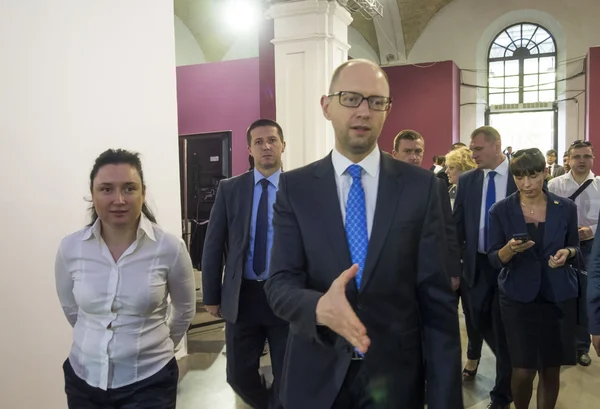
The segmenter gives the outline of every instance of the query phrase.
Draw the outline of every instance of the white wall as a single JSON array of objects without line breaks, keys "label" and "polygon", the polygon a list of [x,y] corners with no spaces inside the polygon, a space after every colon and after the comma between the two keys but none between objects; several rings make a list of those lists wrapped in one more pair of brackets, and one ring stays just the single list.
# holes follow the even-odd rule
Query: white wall
[{"label": "white wall", "polygon": [[360,32],[350,25],[348,28],[348,42],[352,48],[348,51],[348,55],[355,59],[367,59],[376,63],[380,65],[380,60],[376,53]]},{"label": "white wall", "polygon": [[82,227],[86,220],[88,177],[95,156],[111,146],[141,151],[152,206],[162,226],[175,233],[180,233],[180,223],[173,3],[159,0],[136,0],[109,2],[104,0],[68,1],[27,0],[17,1],[1,0],[0,5],[0,53],[6,63],[0,65],[0,76],[3,80],[0,96],[0,172],[2,191],[0,198],[0,247],[2,251],[2,294],[0,301],[2,316],[2,332],[0,348],[0,409],[66,409],[61,365],[67,356],[71,341],[71,330],[62,314],[55,292],[53,268],[56,249],[63,236]]},{"label": "white wall", "polygon": [[[463,72],[464,82],[486,85],[487,54],[489,45],[496,35],[506,27],[513,24],[526,21],[541,24],[551,31],[557,41],[559,67],[558,78],[565,78],[581,71],[583,65],[582,61],[567,62],[587,54],[589,47],[600,44],[600,35],[597,18],[600,14],[600,0],[515,0],[493,1],[471,0],[454,0],[434,17],[422,34],[409,55],[409,64],[432,61],[454,60],[461,69],[475,69],[480,73]],[[584,137],[585,94],[579,97],[579,118],[577,105],[574,101],[564,102],[559,105],[560,112],[559,117],[559,150],[567,142]],[[461,108],[461,137],[464,142],[472,130],[483,123],[484,105],[466,105]],[[583,77],[570,81],[561,83],[559,89],[559,99],[570,98],[579,92],[571,91],[584,89],[585,83]],[[486,103],[486,90],[463,87],[461,93],[461,103]]]},{"label": "white wall", "polygon": [[175,28],[176,61],[176,65],[179,66],[191,65],[205,63],[206,59],[204,54],[201,48],[192,33],[179,17],[174,16]]}]

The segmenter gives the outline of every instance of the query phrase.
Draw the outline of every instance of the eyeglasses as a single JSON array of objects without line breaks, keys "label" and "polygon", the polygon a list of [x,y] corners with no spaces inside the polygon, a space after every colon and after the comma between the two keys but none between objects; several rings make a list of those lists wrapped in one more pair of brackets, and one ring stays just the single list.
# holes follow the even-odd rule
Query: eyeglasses
[{"label": "eyeglasses", "polygon": [[330,97],[338,96],[340,104],[345,107],[356,108],[360,106],[364,100],[367,100],[369,108],[373,110],[380,111],[388,111],[391,105],[392,99],[388,97],[378,96],[372,96],[366,97],[359,93],[346,91],[341,91],[331,94],[327,96]]}]

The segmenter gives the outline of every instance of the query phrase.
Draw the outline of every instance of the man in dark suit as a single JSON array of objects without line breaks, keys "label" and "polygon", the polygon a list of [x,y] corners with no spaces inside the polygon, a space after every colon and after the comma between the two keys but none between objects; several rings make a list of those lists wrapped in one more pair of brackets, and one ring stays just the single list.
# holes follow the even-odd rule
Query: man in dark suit
[{"label": "man in dark suit", "polygon": [[594,240],[593,246],[590,258],[588,273],[587,301],[588,307],[589,331],[592,337],[592,344],[598,356],[600,357],[600,240]]},{"label": "man in dark suit", "polygon": [[552,149],[546,152],[546,159],[548,170],[548,174],[549,178],[552,178],[563,175],[565,174],[565,170],[563,166],[560,166],[557,162],[557,154],[556,150]]},{"label": "man in dark suit", "polygon": [[[438,178],[439,192],[446,231],[448,243],[448,256],[447,272],[450,277],[453,290],[456,291],[460,284],[460,275],[462,270],[460,256],[460,248],[457,241],[455,222],[452,213],[452,209],[448,192],[448,178],[445,172],[440,171],[435,175]],[[423,136],[415,130],[403,130],[397,134],[394,140],[392,155],[395,159],[421,167],[425,143]],[[441,178],[439,174],[443,174],[446,178]]]},{"label": "man in dark suit", "polygon": [[464,173],[459,178],[457,193],[454,205],[454,216],[457,224],[458,240],[463,249],[463,284],[461,288],[469,309],[475,329],[481,334],[496,356],[496,383],[490,394],[491,400],[488,409],[508,409],[512,400],[510,389],[511,365],[505,333],[500,314],[498,287],[498,270],[492,267],[487,256],[487,234],[489,210],[493,204],[516,191],[516,186],[513,178],[510,174],[508,158],[502,153],[500,133],[492,127],[484,126],[472,132],[470,148],[478,168]]},{"label": "man in dark suit", "polygon": [[[249,152],[254,161],[254,169],[236,177],[221,181],[211,213],[205,243],[202,264],[203,300],[207,310],[214,316],[222,316],[226,324],[227,380],[236,393],[253,408],[264,409],[282,408],[278,394],[288,333],[288,323],[274,315],[268,303],[263,287],[269,275],[268,262],[273,242],[272,223],[273,207],[281,173],[281,156],[285,148],[282,129],[276,122],[266,119],[253,122],[246,133]],[[267,338],[269,343],[274,380],[272,390],[268,390],[259,372],[259,361]],[[223,262],[225,267],[223,276]]]},{"label": "man in dark suit", "polygon": [[423,409],[424,371],[427,377],[429,409],[462,409],[459,331],[455,297],[450,288],[445,267],[445,253],[438,251],[439,241],[446,240],[437,181],[431,172],[394,160],[377,149],[377,141],[391,105],[387,77],[380,67],[366,60],[350,60],[335,70],[328,95],[321,99],[324,116],[333,123],[336,148],[324,159],[282,175],[274,215],[275,240],[271,260],[272,274],[266,285],[267,296],[276,314],[290,322],[290,336],[287,347],[281,395],[285,409],[367,409],[382,408]]}]

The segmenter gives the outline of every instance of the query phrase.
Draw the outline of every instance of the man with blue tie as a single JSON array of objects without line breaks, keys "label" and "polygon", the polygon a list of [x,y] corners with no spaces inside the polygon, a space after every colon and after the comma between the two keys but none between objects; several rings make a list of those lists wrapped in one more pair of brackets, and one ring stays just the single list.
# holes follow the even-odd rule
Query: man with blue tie
[{"label": "man with blue tie", "polygon": [[462,409],[460,341],[456,303],[445,268],[446,255],[439,251],[439,243],[447,240],[437,181],[433,173],[381,153],[377,141],[391,105],[389,84],[385,72],[371,61],[352,59],[335,69],[328,94],[321,98],[323,115],[333,124],[336,147],[324,159],[282,174],[274,210],[274,245],[271,258],[271,275],[265,288],[274,313],[290,323],[290,335],[286,351],[281,396],[285,409],[423,409],[424,378],[427,377],[429,409]]},{"label": "man with blue tie", "polygon": [[498,286],[498,271],[492,267],[487,256],[488,244],[488,213],[493,204],[505,198],[516,191],[516,185],[509,171],[509,160],[502,152],[500,135],[497,130],[489,126],[484,126],[475,130],[471,136],[470,148],[478,168],[463,173],[459,179],[453,214],[456,221],[459,245],[463,248],[463,276],[462,295],[466,298],[473,326],[481,335],[496,356],[496,379],[494,388],[490,393],[489,409],[508,409],[512,401],[511,392],[511,374],[512,370],[505,332],[500,313]]},{"label": "man with blue tie", "polygon": [[[257,409],[278,409],[282,407],[279,400],[278,387],[281,378],[283,361],[288,334],[288,323],[275,316],[268,304],[264,290],[264,285],[270,274],[268,262],[273,244],[273,206],[278,188],[282,165],[281,156],[285,148],[282,129],[276,122],[268,119],[261,119],[254,122],[247,130],[248,150],[254,161],[254,168],[239,176],[220,182],[207,229],[202,261],[203,301],[209,314],[226,320],[227,380],[231,387],[246,403]],[[269,343],[274,380],[271,390],[267,389],[263,379],[259,374],[259,362],[266,339]]]}]

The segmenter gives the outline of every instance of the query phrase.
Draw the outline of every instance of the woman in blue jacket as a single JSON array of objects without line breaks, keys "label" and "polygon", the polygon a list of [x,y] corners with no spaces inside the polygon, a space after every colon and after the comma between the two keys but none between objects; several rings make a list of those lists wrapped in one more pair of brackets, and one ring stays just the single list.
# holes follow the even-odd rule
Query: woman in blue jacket
[{"label": "woman in blue jacket", "polygon": [[506,331],[513,370],[511,388],[516,409],[527,409],[531,400],[534,377],[539,374],[537,405],[538,409],[551,409],[555,407],[559,390],[561,365],[576,365],[575,331],[578,289],[575,271],[566,263],[577,255],[579,242],[576,207],[570,200],[556,196],[544,188],[545,159],[540,150],[535,148],[518,151],[513,156],[509,167],[519,190],[493,206],[489,212],[488,255],[492,265],[501,270],[498,278],[501,313]]}]

